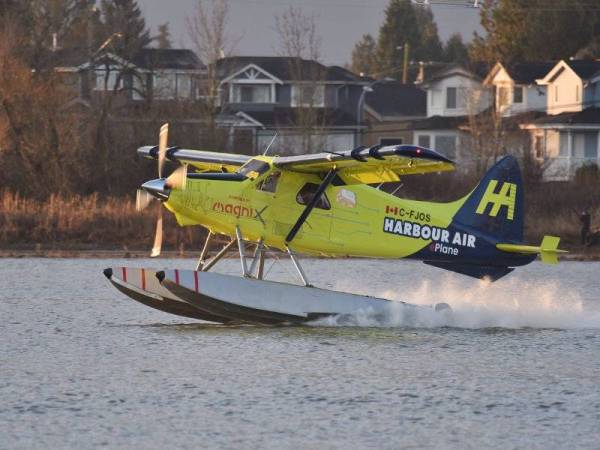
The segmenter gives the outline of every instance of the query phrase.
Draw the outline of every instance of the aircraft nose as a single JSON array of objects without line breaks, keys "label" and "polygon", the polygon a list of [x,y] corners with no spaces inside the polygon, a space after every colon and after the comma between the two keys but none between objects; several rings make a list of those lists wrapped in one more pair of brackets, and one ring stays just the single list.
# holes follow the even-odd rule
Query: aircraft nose
[{"label": "aircraft nose", "polygon": [[147,182],[142,185],[141,188],[160,200],[164,201],[168,200],[171,190],[166,185],[166,179],[161,178],[159,179],[155,179]]}]

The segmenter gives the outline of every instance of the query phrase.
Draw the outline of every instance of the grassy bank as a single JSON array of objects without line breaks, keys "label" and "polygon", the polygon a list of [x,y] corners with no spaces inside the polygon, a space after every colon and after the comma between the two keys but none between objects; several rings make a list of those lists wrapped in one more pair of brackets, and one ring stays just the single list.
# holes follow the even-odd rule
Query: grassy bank
[{"label": "grassy bank", "polygon": [[[24,198],[8,192],[2,192],[0,196],[0,248],[6,251],[15,250],[24,250],[44,252],[56,250],[107,250],[144,251],[152,247],[158,203],[152,204],[142,212],[136,212],[135,201],[130,198],[100,198],[96,195],[65,197],[51,195],[47,201],[40,201]],[[164,245],[165,249],[178,250],[188,248],[198,249],[203,240],[205,232],[197,227],[178,228],[172,214],[164,213]]]},{"label": "grassy bank", "polygon": [[[96,195],[81,197],[62,197],[53,195],[46,201],[37,201],[4,191],[0,196],[0,256],[32,255],[49,256],[72,256],[80,252],[90,255],[146,256],[153,240],[158,203],[153,204],[141,213],[135,210],[135,201],[130,198],[101,198]],[[576,255],[600,257],[600,247],[583,248],[579,244],[579,220],[573,209],[578,207],[574,192],[559,187],[545,186],[529,192],[527,200],[526,241],[536,244],[546,233],[562,237],[562,246]],[[171,213],[164,213],[164,248],[174,256],[198,253],[206,233],[199,227],[178,227]]]}]

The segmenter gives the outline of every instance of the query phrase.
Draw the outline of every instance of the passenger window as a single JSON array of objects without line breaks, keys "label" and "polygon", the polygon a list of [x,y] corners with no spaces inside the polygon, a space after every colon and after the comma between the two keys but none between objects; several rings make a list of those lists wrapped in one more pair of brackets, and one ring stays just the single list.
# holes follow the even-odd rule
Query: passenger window
[{"label": "passenger window", "polygon": [[280,172],[276,171],[266,176],[258,185],[258,189],[265,192],[275,193],[280,176]]},{"label": "passenger window", "polygon": [[[306,183],[297,194],[296,199],[299,204],[303,205],[307,205],[314,197],[318,189],[319,185],[312,183]],[[332,209],[325,193],[323,193],[320,198],[314,207],[326,210]]]}]

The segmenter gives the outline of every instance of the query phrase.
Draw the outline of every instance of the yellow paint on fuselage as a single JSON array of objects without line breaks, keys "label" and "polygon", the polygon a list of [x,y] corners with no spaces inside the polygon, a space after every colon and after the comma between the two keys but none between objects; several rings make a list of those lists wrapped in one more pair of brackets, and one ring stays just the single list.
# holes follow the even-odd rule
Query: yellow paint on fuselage
[{"label": "yellow paint on fuselage", "polygon": [[[332,256],[351,256],[397,258],[406,257],[419,251],[432,241],[383,232],[384,218],[389,217],[431,227],[446,228],[467,197],[451,203],[435,203],[402,199],[366,185],[353,184],[341,186],[330,185],[324,192],[332,209],[327,210],[315,207],[291,244],[291,248],[302,253]],[[315,175],[282,170],[275,193],[259,190],[261,181],[279,169],[271,167],[269,171],[258,177],[239,181],[188,179],[186,191],[174,190],[165,206],[175,214],[180,225],[202,225],[215,233],[235,236],[235,227],[239,226],[244,238],[251,241],[263,239],[266,245],[285,250],[285,238],[306,206],[297,203],[296,196],[306,183],[320,184],[321,179]],[[263,161],[271,163],[271,158],[261,157]]]}]

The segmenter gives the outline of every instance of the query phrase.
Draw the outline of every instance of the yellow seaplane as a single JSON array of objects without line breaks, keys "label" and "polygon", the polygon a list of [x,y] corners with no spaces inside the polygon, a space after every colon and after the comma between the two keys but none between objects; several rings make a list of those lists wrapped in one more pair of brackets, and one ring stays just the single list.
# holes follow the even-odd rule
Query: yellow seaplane
[{"label": "yellow seaplane", "polygon": [[[436,203],[399,198],[374,187],[382,183],[398,182],[403,177],[455,170],[455,163],[434,150],[412,145],[360,147],[342,152],[326,152],[293,156],[251,156],[168,147],[168,127],[167,123],[161,128],[158,145],[138,148],[139,155],[158,161],[158,178],[142,184],[137,200],[139,210],[156,198],[175,216],[180,226],[202,226],[209,230],[196,270],[132,268],[122,267],[105,269],[104,274],[122,293],[151,307],[178,315],[222,323],[301,323],[325,316],[352,314],[362,311],[385,315],[393,301],[312,287],[298,258],[299,254],[328,257],[399,258],[418,259],[429,265],[477,278],[495,281],[513,271],[515,267],[530,264],[539,254],[543,263],[557,264],[559,237],[545,236],[540,246],[524,245],[523,238],[524,192],[519,166],[514,156],[506,156],[496,162],[468,195],[451,203]],[[302,283],[292,284],[264,280],[264,268],[266,250],[277,250],[289,255]],[[211,268],[231,250],[237,250],[241,265],[241,277],[210,272]],[[210,242],[218,235],[228,237],[229,241],[211,258],[207,258]],[[160,208],[152,256],[160,255],[162,239],[162,212]],[[166,160],[180,164],[169,177],[162,176]],[[446,311],[448,304],[431,305],[435,311]],[[409,309],[417,306],[404,304]]]}]

